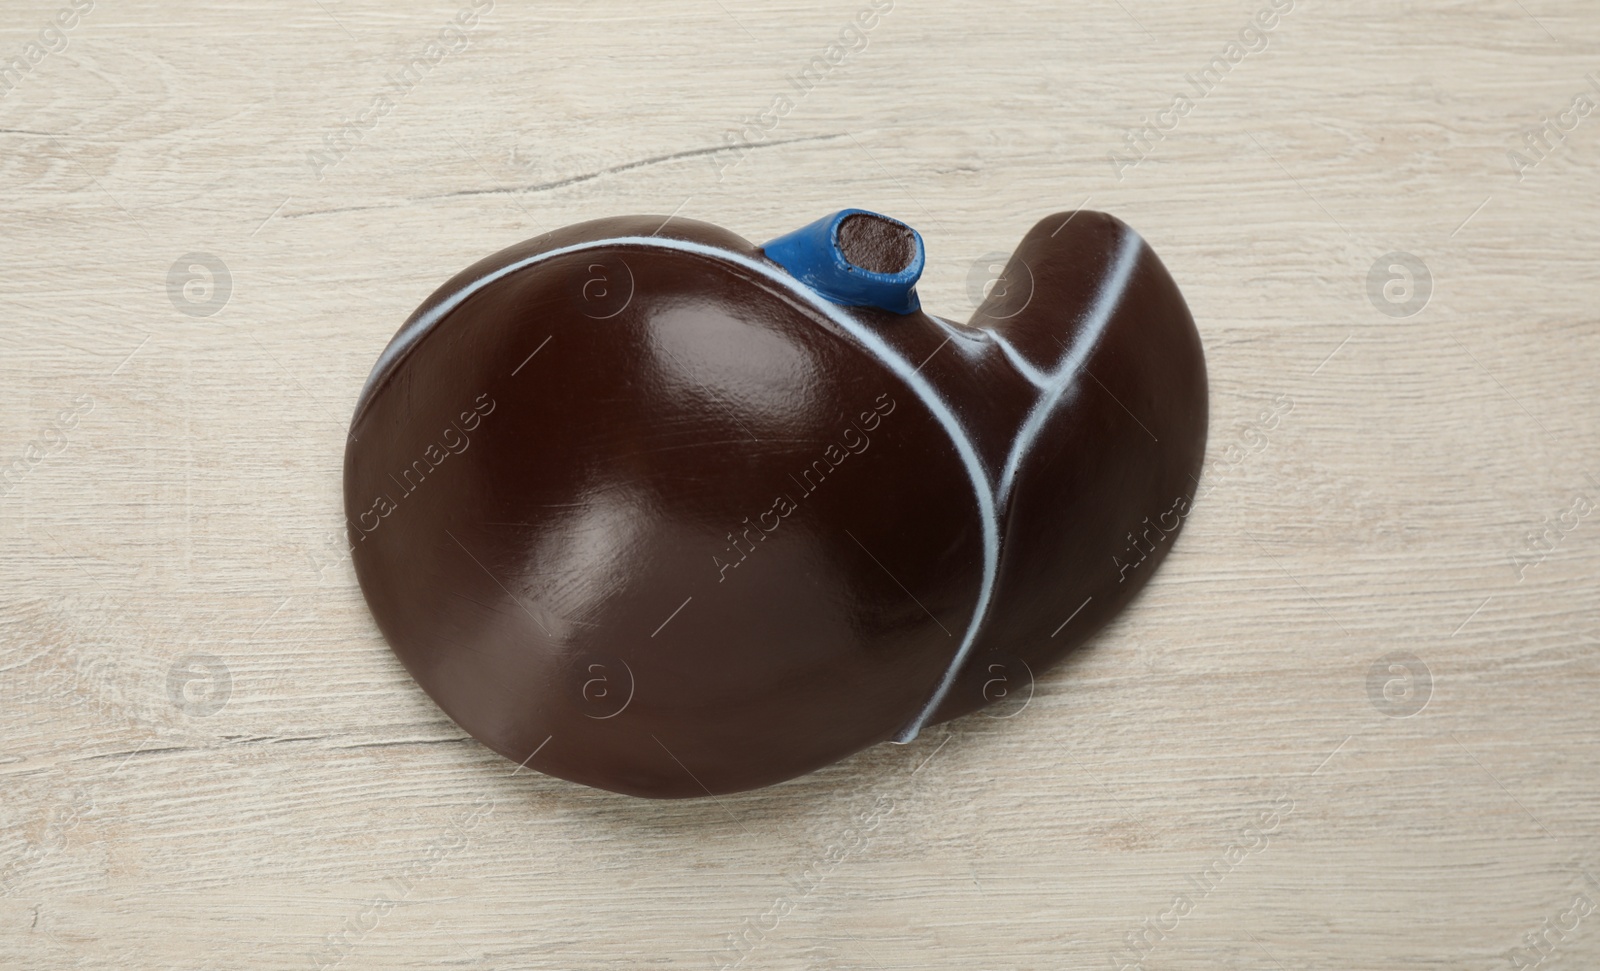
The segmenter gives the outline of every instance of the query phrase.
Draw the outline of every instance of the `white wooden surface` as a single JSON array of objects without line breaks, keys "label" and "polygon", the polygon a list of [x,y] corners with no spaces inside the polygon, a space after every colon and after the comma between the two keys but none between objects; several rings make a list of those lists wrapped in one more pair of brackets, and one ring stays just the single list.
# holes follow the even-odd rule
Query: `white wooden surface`
[{"label": "white wooden surface", "polygon": [[[895,2],[783,116],[758,117],[869,5],[867,0],[496,4],[403,94],[387,78],[440,34],[467,1],[237,0],[224,4],[97,0],[0,101],[0,469],[9,469],[0,520],[0,967],[144,969],[681,968],[976,969],[1121,967],[1142,932],[1148,969],[1455,968],[1594,967],[1600,953],[1600,794],[1595,712],[1600,624],[1600,489],[1599,114],[1569,113],[1550,152],[1531,154],[1521,134],[1599,92],[1600,18],[1590,0],[1299,1],[1122,177],[1110,156],[1252,22],[1267,0]],[[1119,214],[1146,235],[1185,289],[1208,349],[1213,415],[1205,493],[1160,575],[1130,610],[1008,720],[978,715],[765,792],[671,804],[626,799],[512,769],[446,720],[384,648],[339,548],[342,431],[368,367],[401,319],[449,273],[513,241],[600,214],[681,212],[761,240],[849,204],[908,219],[929,241],[924,304],[964,319],[987,254],[1006,251],[1039,216],[1084,204]],[[1421,260],[1432,294],[1413,316],[1391,317],[1368,272],[1390,250]],[[22,56],[70,0],[6,0],[0,57]],[[343,158],[317,175],[307,155],[390,90],[393,103]],[[195,252],[226,266],[230,292],[168,289]],[[749,152],[719,151],[743,124],[769,125]],[[1418,658],[1417,676],[1394,674],[1374,662],[1396,650]]]}]

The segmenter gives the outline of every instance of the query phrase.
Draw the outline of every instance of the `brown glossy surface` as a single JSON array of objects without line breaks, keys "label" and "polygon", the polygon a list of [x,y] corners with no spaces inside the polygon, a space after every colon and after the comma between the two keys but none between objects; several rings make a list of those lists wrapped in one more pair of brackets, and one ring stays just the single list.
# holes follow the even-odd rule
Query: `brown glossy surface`
[{"label": "brown glossy surface", "polygon": [[[936,693],[979,606],[985,532],[970,474],[924,395],[818,307],[746,267],[709,255],[610,242],[532,264],[485,285],[381,366],[359,403],[346,456],[345,493],[358,576],[380,629],[415,678],[462,727],[505,756],[539,771],[623,793],[670,798],[736,791],[790,779],[902,732]],[[839,308],[911,362],[962,422],[991,482],[1005,480],[1008,456],[1043,393],[1027,374],[1083,352],[1014,469],[999,515],[999,574],[975,641],[930,724],[983,706],[998,663],[1011,679],[1039,674],[1105,623],[1149,577],[1180,529],[1203,457],[1207,412],[1204,364],[1198,336],[1177,288],[1153,253],[1114,217],[1086,211],[1046,218],[1019,245],[1004,287],[963,327],[871,309]],[[662,217],[626,217],[581,224],[512,247],[457,275],[417,311],[421,318],[471,281],[540,253],[595,240],[652,236]],[[711,225],[674,219],[654,237],[690,241],[761,261],[757,246]],[[1105,300],[1120,254],[1129,258],[1119,299]]]}]

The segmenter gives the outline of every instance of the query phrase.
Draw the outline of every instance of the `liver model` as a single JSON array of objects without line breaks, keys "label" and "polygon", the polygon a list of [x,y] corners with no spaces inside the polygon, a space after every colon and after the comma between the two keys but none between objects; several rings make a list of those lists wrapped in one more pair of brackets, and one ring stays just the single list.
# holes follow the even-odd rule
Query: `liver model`
[{"label": "liver model", "polygon": [[559,229],[503,250],[458,273],[419,307],[380,356],[358,401],[345,458],[344,490],[356,573],[380,630],[413,677],[458,724],[495,751],[534,770],[608,790],[648,797],[695,797],[755,788],[802,775],[881,741],[909,741],[924,729],[1018,692],[1103,626],[1149,578],[1189,513],[1207,435],[1207,385],[1201,341],[1177,285],[1140,235],[1112,216],[1087,210],[1049,216],[1025,235],[995,289],[965,325],[922,312],[914,286],[924,266],[923,239],[906,224],[861,210],[844,210],[760,246],[705,222],[648,216],[605,218]]}]

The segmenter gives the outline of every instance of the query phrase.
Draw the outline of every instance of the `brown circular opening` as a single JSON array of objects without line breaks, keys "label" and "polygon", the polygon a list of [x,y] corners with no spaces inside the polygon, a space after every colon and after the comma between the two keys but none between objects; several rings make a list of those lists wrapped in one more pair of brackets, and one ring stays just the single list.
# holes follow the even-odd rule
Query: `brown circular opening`
[{"label": "brown circular opening", "polygon": [[915,256],[915,238],[910,228],[882,217],[863,213],[856,213],[843,218],[837,229],[838,246],[847,261],[856,266],[875,273],[896,274],[908,269]]}]

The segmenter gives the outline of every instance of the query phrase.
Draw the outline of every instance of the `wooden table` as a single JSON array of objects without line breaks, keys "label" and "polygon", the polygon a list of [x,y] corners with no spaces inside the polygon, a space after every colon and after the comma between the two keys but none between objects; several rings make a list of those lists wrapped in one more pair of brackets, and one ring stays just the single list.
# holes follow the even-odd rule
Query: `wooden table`
[{"label": "wooden table", "polygon": [[[568,968],[1201,969],[1593,967],[1600,956],[1600,778],[1594,698],[1600,681],[1600,384],[1599,19],[1590,0],[1107,2],[552,3],[15,1],[1,17],[0,58],[22,57],[0,85],[0,225],[3,229],[0,553],[0,967],[45,969]],[[369,366],[403,317],[451,272],[511,242],[600,214],[680,213],[763,240],[848,204],[903,217],[928,239],[925,306],[964,320],[1000,255],[1044,215],[1081,206],[1116,212],[1146,236],[1184,288],[1205,340],[1214,397],[1203,494],[1168,562],[1132,607],[1007,718],[979,714],[765,792],[673,803],[632,800],[514,769],[445,719],[383,646],[342,552],[343,432]]]}]

